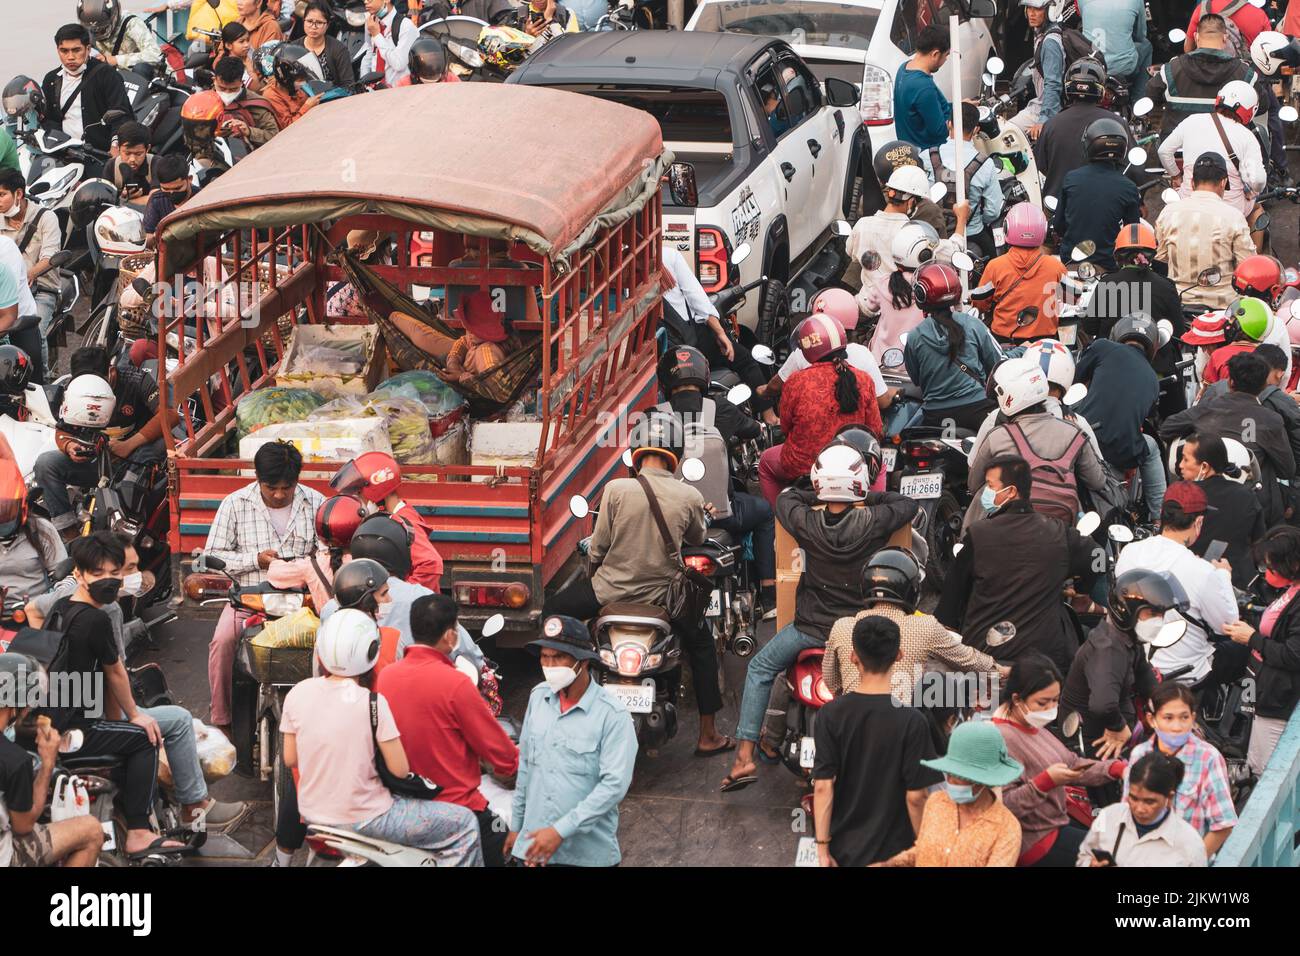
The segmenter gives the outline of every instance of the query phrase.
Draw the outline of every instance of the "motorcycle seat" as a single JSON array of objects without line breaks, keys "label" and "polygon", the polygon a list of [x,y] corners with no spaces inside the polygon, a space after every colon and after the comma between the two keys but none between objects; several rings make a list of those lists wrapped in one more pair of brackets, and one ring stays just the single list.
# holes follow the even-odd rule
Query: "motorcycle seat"
[{"label": "motorcycle seat", "polygon": [[597,620],[612,616],[651,618],[660,620],[666,623],[670,623],[670,619],[662,607],[652,605],[627,602],[628,603],[616,603],[602,607]]},{"label": "motorcycle seat", "polygon": [[730,532],[725,529],[716,527],[712,527],[707,530],[707,540],[711,541],[728,548],[734,547],[736,543]]},{"label": "motorcycle seat", "polygon": [[59,766],[71,773],[85,773],[92,772],[100,776],[108,776],[112,772],[124,766],[125,760],[124,756],[113,754],[89,754],[77,752],[76,753],[60,755],[58,762]]}]

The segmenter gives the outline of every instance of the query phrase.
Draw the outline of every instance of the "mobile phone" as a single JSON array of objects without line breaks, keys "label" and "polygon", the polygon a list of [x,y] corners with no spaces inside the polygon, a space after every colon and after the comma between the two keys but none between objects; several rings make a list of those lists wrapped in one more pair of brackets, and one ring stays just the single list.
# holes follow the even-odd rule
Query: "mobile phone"
[{"label": "mobile phone", "polygon": [[1092,849],[1092,853],[1095,859],[1099,862],[1114,865],[1115,861],[1111,853],[1107,851],[1099,849]]},{"label": "mobile phone", "polygon": [[1211,563],[1222,558],[1226,552],[1227,546],[1226,542],[1219,540],[1212,540],[1207,548],[1203,559]]}]

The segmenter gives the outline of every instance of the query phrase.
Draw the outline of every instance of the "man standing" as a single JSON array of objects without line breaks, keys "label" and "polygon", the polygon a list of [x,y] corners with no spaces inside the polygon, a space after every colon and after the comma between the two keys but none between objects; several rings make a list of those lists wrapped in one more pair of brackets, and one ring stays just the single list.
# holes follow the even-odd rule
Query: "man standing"
[{"label": "man standing", "polygon": [[913,143],[924,150],[941,145],[947,139],[951,105],[932,77],[947,61],[950,53],[950,33],[946,24],[930,24],[920,31],[916,39],[916,53],[899,69],[894,86],[894,113],[895,131],[898,139]]},{"label": "man standing", "polygon": [[1049,12],[1052,0],[1020,0],[1020,5],[1025,8],[1026,18],[1033,32],[1033,97],[1024,109],[1009,121],[1025,131],[1031,139],[1037,139],[1042,132],[1045,124],[1062,109],[1063,78],[1067,65],[1060,26],[1050,21]]},{"label": "man standing", "polygon": [[420,35],[415,23],[407,22],[406,16],[398,12],[389,0],[363,0],[367,15],[366,24],[365,52],[360,73],[379,72],[384,74],[386,84],[390,87],[396,87],[401,79],[409,75],[409,57],[410,47]]},{"label": "man standing", "polygon": [[531,693],[520,736],[520,761],[504,852],[527,866],[614,866],[622,860],[617,837],[619,805],[630,785],[638,748],[633,721],[623,705],[591,678],[592,661],[600,660],[586,625],[572,617],[552,616],[544,619],[541,637],[528,645],[539,657],[545,679]]},{"label": "man standing", "polygon": [[949,137],[947,141],[922,153],[922,164],[932,181],[946,183],[950,194],[944,204],[948,210],[955,206],[955,179],[959,176],[964,177],[966,201],[970,204],[969,219],[964,229],[968,248],[973,244],[985,255],[996,254],[996,246],[990,227],[1002,214],[1004,202],[998,168],[993,160],[982,157],[971,142],[978,130],[979,110],[974,104],[963,102],[960,106],[962,113],[963,140],[959,152],[955,139],[955,131],[951,119],[947,125]]},{"label": "man standing", "polygon": [[[89,58],[91,38],[88,30],[79,23],[62,26],[54,36],[61,67],[50,71],[41,83],[46,105],[45,129],[60,130],[72,138],[79,139],[104,153],[108,152],[117,125],[134,117],[123,81],[117,70],[101,60]],[[104,121],[104,114],[115,110],[123,114],[109,124]]]},{"label": "man standing", "polygon": [[402,659],[381,670],[376,689],[387,699],[413,771],[444,786],[437,799],[466,807],[478,817],[485,866],[503,866],[507,826],[489,809],[486,797],[478,789],[481,776],[480,760],[491,766],[496,776],[509,778],[517,772],[520,752],[498,723],[470,678],[451,663],[459,640],[456,603],[446,595],[432,594],[418,598],[411,607],[411,626],[415,640]]},{"label": "man standing", "polygon": [[39,332],[41,369],[49,369],[48,336],[52,328],[59,289],[57,274],[49,268],[49,260],[62,246],[63,237],[57,214],[28,201],[23,175],[8,169],[0,169],[0,214],[4,217],[0,225],[0,235],[13,240],[25,263],[29,286],[33,299],[34,313],[40,316]]},{"label": "man standing", "polygon": [[1125,80],[1134,101],[1145,96],[1153,50],[1146,33],[1146,11],[1144,0],[1087,0],[1079,4],[1082,31],[1103,54],[1111,74]]},{"label": "man standing", "polygon": [[1201,16],[1195,35],[1189,34],[1188,43],[1195,42],[1195,49],[1177,56],[1162,66],[1158,74],[1149,82],[1148,95],[1157,102],[1163,100],[1165,104],[1160,132],[1162,137],[1168,136],[1187,116],[1212,112],[1218,91],[1229,82],[1240,79],[1253,85],[1257,79],[1256,71],[1246,60],[1235,56],[1225,48],[1227,30],[1224,19],[1218,13]]}]

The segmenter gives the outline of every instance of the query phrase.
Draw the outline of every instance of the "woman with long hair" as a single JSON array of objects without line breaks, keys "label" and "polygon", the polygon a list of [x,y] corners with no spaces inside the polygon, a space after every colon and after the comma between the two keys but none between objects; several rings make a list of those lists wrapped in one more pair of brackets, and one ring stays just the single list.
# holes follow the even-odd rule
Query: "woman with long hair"
[{"label": "woman with long hair", "polygon": [[[913,288],[917,270],[927,262],[932,261],[939,241],[936,231],[925,222],[909,221],[895,235],[891,244],[893,267],[866,278],[858,295],[858,305],[864,316],[877,322],[868,346],[872,355],[893,374],[905,374],[901,353],[904,346],[903,336],[917,327],[926,318],[916,301]],[[887,354],[891,364],[886,363]]]}]

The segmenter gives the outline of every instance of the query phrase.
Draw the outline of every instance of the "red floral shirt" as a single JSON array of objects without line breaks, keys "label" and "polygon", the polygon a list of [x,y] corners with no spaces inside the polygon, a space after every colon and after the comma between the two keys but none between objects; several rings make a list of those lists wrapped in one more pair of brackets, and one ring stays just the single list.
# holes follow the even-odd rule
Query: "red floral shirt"
[{"label": "red floral shirt", "polygon": [[782,389],[779,410],[782,427],[786,436],[781,455],[781,467],[790,477],[800,477],[808,474],[817,455],[844,424],[862,424],[879,439],[883,436],[883,425],[872,378],[864,371],[849,367],[858,384],[860,398],[858,411],[847,414],[841,413],[835,395],[836,370],[833,363],[819,362],[792,375]]}]

